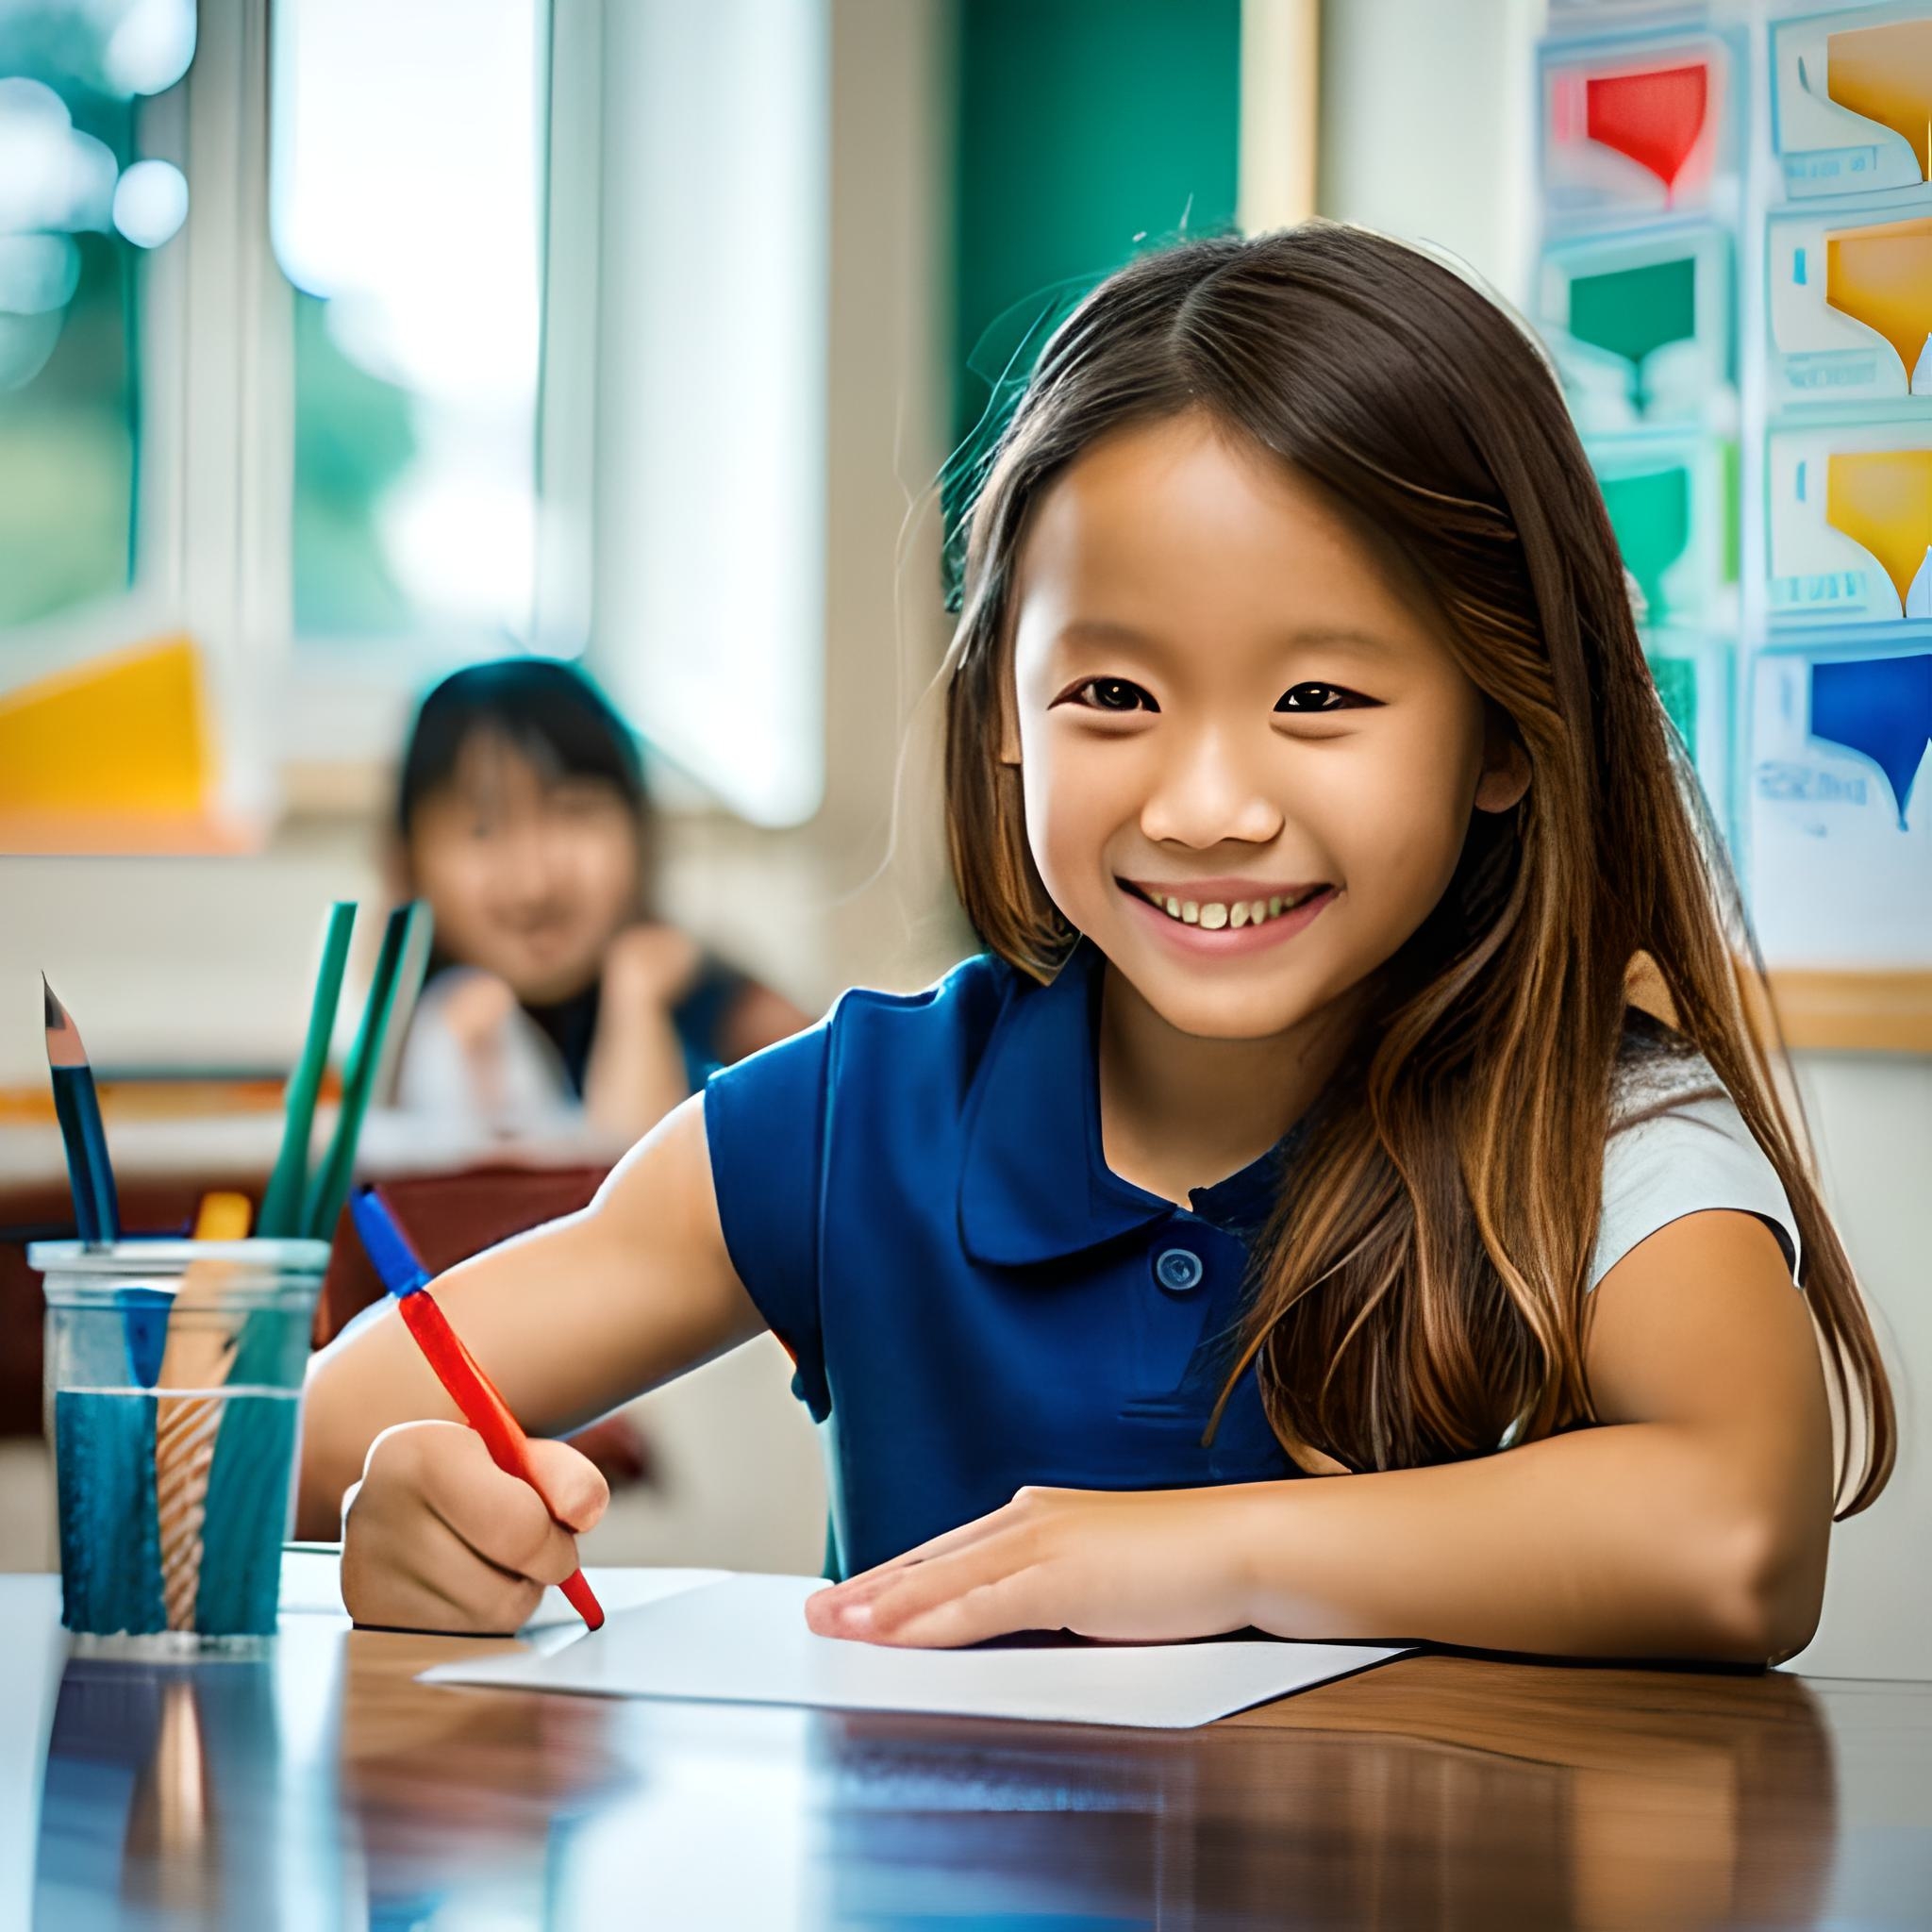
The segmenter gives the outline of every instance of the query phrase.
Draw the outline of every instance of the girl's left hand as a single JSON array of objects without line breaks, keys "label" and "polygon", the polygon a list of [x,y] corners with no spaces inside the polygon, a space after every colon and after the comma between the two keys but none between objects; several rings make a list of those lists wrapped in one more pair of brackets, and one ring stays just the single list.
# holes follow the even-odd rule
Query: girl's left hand
[{"label": "girl's left hand", "polygon": [[667,1010],[684,995],[697,976],[704,957],[696,941],[679,928],[664,924],[651,923],[633,925],[617,934],[609,942],[602,970],[603,989],[613,1008],[621,1011],[637,1006]]},{"label": "girl's left hand", "polygon": [[1238,1488],[1112,1492],[1028,1487],[1003,1508],[807,1599],[807,1623],[816,1634],[905,1646],[957,1647],[1014,1631],[1066,1629],[1085,1637],[1122,1641],[1177,1641],[1239,1629],[1249,1624],[1244,1556],[1245,1524]]}]

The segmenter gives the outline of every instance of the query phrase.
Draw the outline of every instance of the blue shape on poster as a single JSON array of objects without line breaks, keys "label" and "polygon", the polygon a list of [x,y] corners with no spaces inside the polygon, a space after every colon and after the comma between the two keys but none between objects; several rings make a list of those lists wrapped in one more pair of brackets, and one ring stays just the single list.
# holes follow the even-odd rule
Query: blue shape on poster
[{"label": "blue shape on poster", "polygon": [[1811,668],[1810,691],[1811,736],[1862,755],[1876,764],[1890,784],[1903,831],[1914,780],[1932,733],[1932,654],[1866,660],[1815,662]]}]

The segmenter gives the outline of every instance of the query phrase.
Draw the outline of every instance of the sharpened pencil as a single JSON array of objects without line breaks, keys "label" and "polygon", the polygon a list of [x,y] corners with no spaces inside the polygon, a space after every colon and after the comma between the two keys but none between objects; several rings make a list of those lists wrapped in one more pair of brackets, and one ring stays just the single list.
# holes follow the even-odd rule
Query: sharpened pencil
[{"label": "sharpened pencil", "polygon": [[95,1087],[86,1050],[75,1023],[53,991],[43,974],[45,1044],[57,1113],[62,1135],[79,1239],[90,1247],[111,1243],[119,1235],[118,1202]]}]

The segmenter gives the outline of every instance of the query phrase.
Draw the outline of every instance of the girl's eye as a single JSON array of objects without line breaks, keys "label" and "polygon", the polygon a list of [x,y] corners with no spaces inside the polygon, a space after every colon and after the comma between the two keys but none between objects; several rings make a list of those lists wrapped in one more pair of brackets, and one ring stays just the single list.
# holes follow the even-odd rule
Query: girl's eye
[{"label": "girl's eye", "polygon": [[1357,693],[1341,688],[1317,682],[1304,682],[1292,687],[1278,700],[1274,709],[1278,712],[1296,714],[1319,713],[1359,707],[1370,702]]},{"label": "girl's eye", "polygon": [[1159,708],[1151,696],[1141,687],[1125,679],[1106,677],[1089,680],[1077,688],[1072,695],[1089,708],[1105,711],[1123,712],[1142,708],[1156,712]]}]

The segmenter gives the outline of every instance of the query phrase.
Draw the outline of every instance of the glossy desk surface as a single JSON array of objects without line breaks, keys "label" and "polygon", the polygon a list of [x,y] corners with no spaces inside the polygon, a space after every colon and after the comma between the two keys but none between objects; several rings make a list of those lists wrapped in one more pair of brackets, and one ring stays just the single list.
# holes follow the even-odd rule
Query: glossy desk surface
[{"label": "glossy desk surface", "polygon": [[1192,1733],[1160,1733],[559,1697],[419,1686],[414,1673],[466,1647],[458,1641],[354,1631],[333,1615],[287,1615],[271,1661],[160,1668],[67,1657],[53,1579],[0,1577],[0,1926],[328,1928],[662,1927],[1291,1925],[1491,1927],[1932,1924],[1932,1685],[1409,1657]]}]

